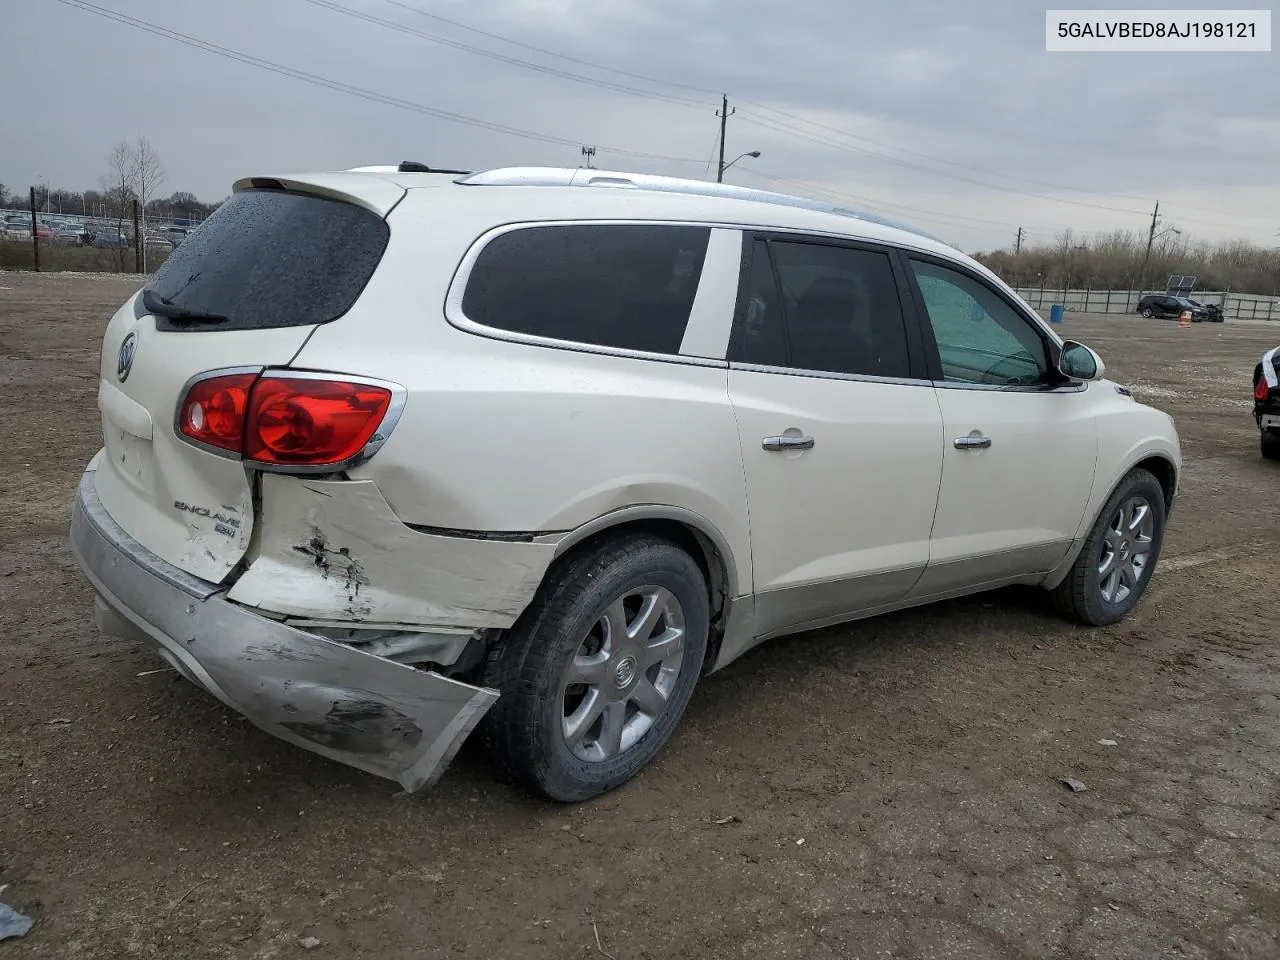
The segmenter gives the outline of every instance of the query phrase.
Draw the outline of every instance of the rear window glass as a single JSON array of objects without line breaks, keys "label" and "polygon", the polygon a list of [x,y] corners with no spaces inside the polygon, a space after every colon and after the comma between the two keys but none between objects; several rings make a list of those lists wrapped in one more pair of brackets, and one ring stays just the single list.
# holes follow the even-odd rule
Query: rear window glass
[{"label": "rear window glass", "polygon": [[[262,329],[323,323],[341,316],[353,305],[379,263],[388,242],[390,228],[372,211],[348,203],[309,195],[266,190],[236,192],[176,248],[157,271],[147,288],[177,315],[194,314],[226,317],[224,322],[198,324],[199,329]],[[159,324],[185,328],[181,321],[158,317]]]},{"label": "rear window glass", "polygon": [[473,322],[505,331],[598,346],[670,354],[679,353],[701,274],[711,229],[707,227],[601,224],[532,227],[501,234],[485,247],[474,264],[463,299],[463,313]]}]

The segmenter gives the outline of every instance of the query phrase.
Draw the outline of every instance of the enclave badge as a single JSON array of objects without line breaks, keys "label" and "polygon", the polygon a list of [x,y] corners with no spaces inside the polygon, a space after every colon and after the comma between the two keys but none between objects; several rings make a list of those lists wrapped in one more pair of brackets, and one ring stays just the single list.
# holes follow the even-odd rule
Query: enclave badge
[{"label": "enclave badge", "polygon": [[136,332],[130,332],[123,341],[118,352],[117,369],[118,382],[124,383],[130,373],[136,350],[137,338]]}]

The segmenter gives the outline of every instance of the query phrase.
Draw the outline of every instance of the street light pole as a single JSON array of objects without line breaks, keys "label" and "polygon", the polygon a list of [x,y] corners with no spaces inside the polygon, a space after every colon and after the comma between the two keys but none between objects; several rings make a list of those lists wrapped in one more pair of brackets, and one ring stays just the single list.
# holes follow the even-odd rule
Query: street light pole
[{"label": "street light pole", "polygon": [[722,106],[719,112],[720,124],[719,153],[717,182],[722,182],[724,172],[727,168],[724,161],[725,151],[726,129],[727,119],[730,114],[727,101],[727,94],[722,96]]},{"label": "street light pole", "polygon": [[723,173],[743,158],[758,158],[762,155],[760,151],[750,151],[739,156],[728,163],[721,165],[719,181],[722,181]]}]

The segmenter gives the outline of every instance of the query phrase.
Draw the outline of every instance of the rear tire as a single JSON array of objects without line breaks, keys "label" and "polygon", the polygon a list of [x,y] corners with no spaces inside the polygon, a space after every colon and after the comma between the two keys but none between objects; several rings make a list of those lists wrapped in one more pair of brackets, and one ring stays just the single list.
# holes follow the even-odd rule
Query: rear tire
[{"label": "rear tire", "polygon": [[1100,512],[1079,555],[1066,578],[1051,593],[1054,604],[1060,613],[1069,619],[1088,626],[1103,626],[1117,622],[1131,612],[1144,594],[1158,561],[1165,526],[1166,510],[1163,489],[1151,472],[1136,468],[1122,479]]},{"label": "rear tire", "polygon": [[1261,454],[1263,458],[1274,461],[1280,461],[1280,432],[1268,430],[1263,430],[1261,436]]},{"label": "rear tire", "polygon": [[577,803],[615,788],[638,774],[666,743],[683,713],[699,677],[708,644],[710,617],[708,587],[700,567],[688,553],[664,539],[646,534],[610,541],[567,558],[552,570],[532,604],[489,653],[482,681],[502,694],[483,722],[482,734],[492,754],[525,787],[552,800]]}]

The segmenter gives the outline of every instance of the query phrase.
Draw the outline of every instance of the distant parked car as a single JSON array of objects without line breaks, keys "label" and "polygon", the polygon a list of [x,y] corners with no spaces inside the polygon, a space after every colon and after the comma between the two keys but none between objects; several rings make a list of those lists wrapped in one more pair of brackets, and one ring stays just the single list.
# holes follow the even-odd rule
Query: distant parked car
[{"label": "distant parked car", "polygon": [[158,235],[164,238],[176,248],[185,240],[190,232],[188,228],[176,226],[168,226],[159,231]]},{"label": "distant parked car", "polygon": [[36,232],[37,239],[51,241],[55,240],[56,234],[56,229],[52,226],[42,222],[37,225]]},{"label": "distant parked car", "polygon": [[95,232],[92,236],[90,242],[94,247],[125,247],[130,246],[131,242],[125,234],[115,229],[107,229]]},{"label": "distant parked car", "polygon": [[7,220],[2,224],[0,224],[0,237],[6,240],[23,241],[30,241],[31,235],[29,223],[25,224],[19,220]]},{"label": "distant parked car", "polygon": [[59,226],[55,232],[55,240],[60,243],[77,244],[84,244],[88,235],[85,225],[80,223],[69,223]]},{"label": "distant parked car", "polygon": [[1208,312],[1203,306],[1199,306],[1184,298],[1168,295],[1147,295],[1140,300],[1138,306],[1138,313],[1147,318],[1157,317],[1164,318],[1178,318],[1183,311],[1190,311],[1192,322],[1199,322],[1205,320],[1208,316]]},{"label": "distant parked car", "polygon": [[1224,317],[1221,306],[1217,304],[1206,304],[1191,298],[1186,298],[1187,302],[1196,307],[1202,308],[1206,313],[1205,320],[1209,322],[1224,322]]}]

